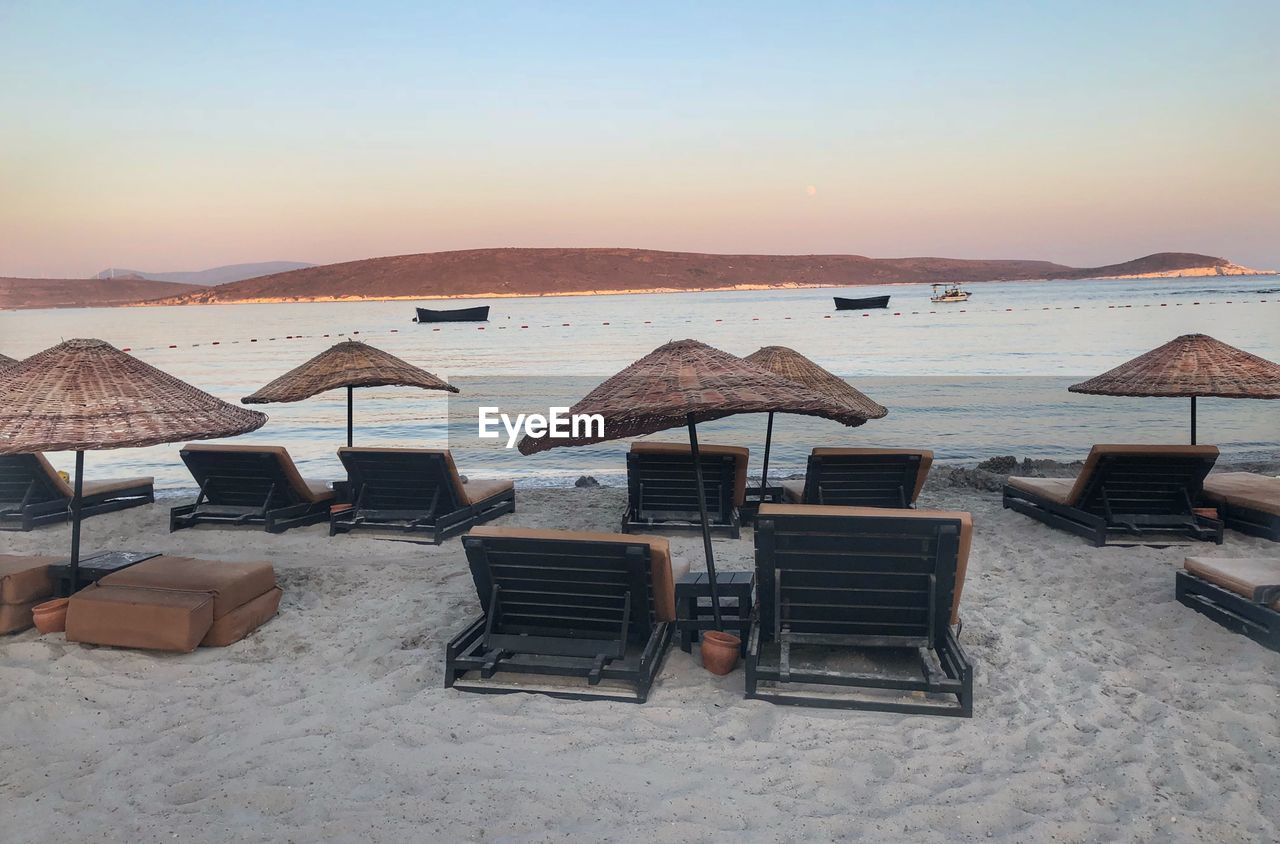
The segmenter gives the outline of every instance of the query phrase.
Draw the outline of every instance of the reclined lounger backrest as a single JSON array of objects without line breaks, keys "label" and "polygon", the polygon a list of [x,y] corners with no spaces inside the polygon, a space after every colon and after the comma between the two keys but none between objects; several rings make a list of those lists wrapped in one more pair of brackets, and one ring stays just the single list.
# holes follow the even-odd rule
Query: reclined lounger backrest
[{"label": "reclined lounger backrest", "polygon": [[945,636],[947,624],[958,622],[958,610],[972,538],[972,518],[965,512],[900,510],[877,508],[764,504],[756,522],[756,565],[762,642],[772,639],[776,631],[786,625],[792,633],[884,637],[904,637],[932,645]]},{"label": "reclined lounger backrest", "polygon": [[[270,509],[312,501],[315,497],[283,446],[269,446],[202,444],[185,445],[180,454],[196,482],[202,487],[206,502],[215,505],[241,507],[259,507],[265,505]],[[266,501],[269,492],[271,501]]]},{"label": "reclined lounger backrest", "polygon": [[352,491],[362,509],[391,512],[448,514],[471,504],[449,449],[353,448],[339,448],[339,456],[348,473]]},{"label": "reclined lounger backrest", "polygon": [[70,499],[74,493],[69,484],[61,478],[41,453],[23,453],[17,454],[0,455],[0,507],[22,504],[25,500],[28,505]]},{"label": "reclined lounger backrest", "polygon": [[814,448],[809,458],[804,491],[804,503],[845,506],[862,506],[900,508],[914,503],[923,487],[933,460],[933,452],[928,450],[906,449],[839,448]]},{"label": "reclined lounger backrest", "polygon": [[1188,514],[1219,454],[1218,447],[1210,445],[1175,445],[1094,445],[1066,503],[1094,515],[1105,516],[1108,505],[1113,514],[1138,515],[1161,515]]},{"label": "reclined lounger backrest", "polygon": [[[628,455],[628,484],[631,500],[639,505],[642,517],[660,519],[667,515],[687,514],[698,510],[695,475],[688,443],[634,442]],[[740,447],[713,445],[699,446],[708,513],[726,520],[730,508],[741,506],[745,499],[747,467],[750,450]]]},{"label": "reclined lounger backrest", "polygon": [[494,630],[506,634],[597,640],[619,638],[629,592],[630,598],[627,640],[633,643],[646,643],[656,622],[674,617],[674,598],[667,540],[647,537],[514,528],[477,527],[462,538],[479,599],[487,616],[493,614],[494,586],[498,587],[498,611],[492,620]]}]

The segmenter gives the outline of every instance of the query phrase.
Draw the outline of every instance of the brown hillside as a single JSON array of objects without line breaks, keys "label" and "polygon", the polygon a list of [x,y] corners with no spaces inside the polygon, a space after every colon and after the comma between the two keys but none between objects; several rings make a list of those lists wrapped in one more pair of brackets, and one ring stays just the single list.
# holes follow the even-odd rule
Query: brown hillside
[{"label": "brown hillside", "polygon": [[203,288],[193,285],[153,281],[137,278],[117,278],[111,279],[56,279],[0,278],[0,309],[87,307],[130,304],[146,300],[183,294]]},{"label": "brown hillside", "polygon": [[1123,276],[1136,276],[1192,269],[1227,267],[1232,265],[1226,259],[1193,253],[1162,252],[1150,255],[1123,263],[1089,268],[1068,269],[1051,273],[1047,278],[1056,279],[1081,279]]},{"label": "brown hillside", "polygon": [[429,253],[369,259],[297,270],[208,288],[170,299],[165,303],[193,303],[265,300],[471,296],[488,294],[527,295],[658,289],[689,290],[724,288],[739,285],[769,285],[842,286],[899,282],[972,281],[1044,277],[1051,272],[1071,269],[1045,261],[962,260],[939,258],[874,259],[855,255],[772,256],[768,255],[721,255],[629,249],[541,249],[511,248]]}]

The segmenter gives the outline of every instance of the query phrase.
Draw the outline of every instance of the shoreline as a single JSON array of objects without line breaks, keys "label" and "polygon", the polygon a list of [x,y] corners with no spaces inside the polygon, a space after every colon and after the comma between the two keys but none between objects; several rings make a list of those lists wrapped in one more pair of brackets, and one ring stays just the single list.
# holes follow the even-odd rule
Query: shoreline
[{"label": "shoreline", "polygon": [[[196,302],[175,302],[167,300],[149,300],[108,304],[63,304],[22,307],[0,307],[0,312],[14,311],[113,308],[152,308],[274,304],[300,304],[505,299],[601,296],[657,295],[693,293],[746,292],[776,290],[843,290],[853,288],[923,286],[928,282],[870,282],[839,285],[792,282],[777,284],[736,284],[712,287],[684,288],[663,287],[570,291],[555,291],[539,293],[511,293],[497,292],[448,295],[419,295],[278,297]],[[1085,279],[1047,278],[991,279],[963,282],[962,286],[998,283],[1071,282],[1137,280],[1162,280],[1182,278],[1280,278],[1280,272],[1248,271],[1219,272],[1219,268],[1196,268],[1196,269],[1132,275],[1103,276]]]}]

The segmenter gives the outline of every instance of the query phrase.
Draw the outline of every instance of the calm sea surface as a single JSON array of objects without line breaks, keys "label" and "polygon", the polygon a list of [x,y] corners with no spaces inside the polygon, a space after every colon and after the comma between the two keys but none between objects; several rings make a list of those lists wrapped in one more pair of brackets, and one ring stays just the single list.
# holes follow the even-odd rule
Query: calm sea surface
[{"label": "calm sea surface", "polygon": [[[1185,442],[1188,432],[1188,400],[1078,396],[1065,388],[1184,333],[1201,332],[1273,360],[1280,360],[1280,276],[1149,281],[1026,282],[974,284],[969,303],[931,306],[925,284],[859,288],[848,295],[892,294],[887,312],[834,312],[830,289],[654,295],[501,299],[463,303],[493,305],[488,324],[414,325],[412,301],[0,312],[0,352],[19,358],[71,337],[100,337],[191,383],[233,402],[346,336],[364,340],[449,379],[463,391],[457,398],[406,388],[367,389],[356,392],[356,443],[365,445],[452,446],[462,471],[476,477],[513,477],[532,483],[565,484],[586,473],[615,483],[624,473],[621,444],[559,449],[529,457],[475,437],[476,406],[497,404],[505,413],[544,412],[551,404],[569,404],[605,378],[670,339],[694,338],[743,356],[765,345],[789,345],[839,374],[890,410],[888,417],[854,428],[798,417],[778,416],[770,474],[800,472],[813,445],[921,446],[934,449],[940,460],[971,461],[1002,454],[1077,459],[1095,442]],[[308,476],[331,479],[341,474],[335,451],[345,440],[345,393],[338,391],[305,402],[261,407],[272,417],[265,427],[241,440],[285,444]],[[1280,449],[1280,401],[1200,400],[1200,442],[1216,443],[1231,459],[1272,458]],[[193,487],[173,445],[87,454],[88,477],[150,474],[167,490]],[[766,417],[752,414],[701,425],[703,440],[752,446],[754,472],[758,472]],[[49,455],[60,468],[70,468],[70,455]],[[683,430],[655,437],[684,440]]]}]

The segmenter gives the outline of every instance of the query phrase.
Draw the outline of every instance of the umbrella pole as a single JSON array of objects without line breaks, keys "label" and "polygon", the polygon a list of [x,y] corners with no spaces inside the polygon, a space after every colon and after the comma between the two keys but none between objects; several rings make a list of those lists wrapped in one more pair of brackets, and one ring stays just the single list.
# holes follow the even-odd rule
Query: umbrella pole
[{"label": "umbrella pole", "polygon": [[347,447],[353,447],[353,387],[347,386]]},{"label": "umbrella pole", "polygon": [[772,431],[774,419],[774,412],[770,411],[768,415],[766,438],[763,460],[761,484],[760,504],[765,503],[765,498],[767,494],[767,473],[768,469],[770,452]]},{"label": "umbrella pole", "polygon": [[714,622],[716,631],[723,631],[724,627],[721,614],[712,543],[706,504],[703,477],[695,423],[693,414],[687,414],[687,418],[692,458],[694,466],[698,502],[711,601]]},{"label": "umbrella pole", "polygon": [[1191,396],[1191,430],[1190,443],[1193,445],[1197,444],[1197,424],[1196,420],[1197,400],[1195,396]]},{"label": "umbrella pole", "polygon": [[80,553],[81,510],[83,486],[84,452],[79,449],[76,454],[74,486],[71,507],[72,526],[70,567],[70,593],[75,594],[79,587],[78,576]]}]

